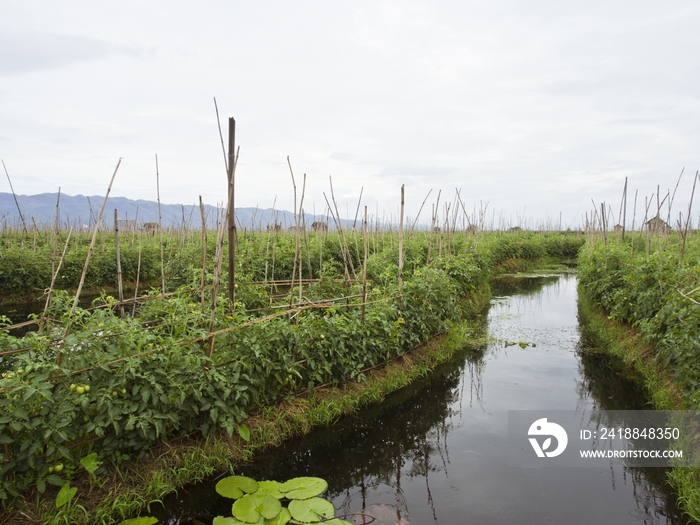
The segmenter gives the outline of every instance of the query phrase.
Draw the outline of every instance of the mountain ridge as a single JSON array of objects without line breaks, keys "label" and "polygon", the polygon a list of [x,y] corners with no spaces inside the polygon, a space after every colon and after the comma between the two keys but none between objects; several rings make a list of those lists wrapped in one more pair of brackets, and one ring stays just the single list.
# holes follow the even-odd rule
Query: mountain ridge
[{"label": "mountain ridge", "polygon": [[[60,221],[61,227],[92,227],[104,200],[104,196],[95,195],[87,196],[81,194],[73,196],[61,194],[59,200],[58,193],[42,193],[33,195],[16,195],[18,204],[28,228],[33,227],[33,221],[41,228],[54,227],[56,219],[56,203],[58,198]],[[114,209],[117,210],[119,220],[136,220],[139,225],[149,222],[158,222],[158,202],[141,199],[135,200],[124,197],[115,197],[109,196],[102,219],[103,227],[108,228],[114,225]],[[266,229],[269,224],[279,223],[282,229],[286,229],[294,225],[294,214],[286,210],[274,210],[270,208],[259,208],[244,207],[235,209],[237,226],[243,228]],[[196,229],[201,228],[201,217],[198,205],[171,204],[161,204],[161,214],[164,228],[182,227],[183,221],[187,228]],[[11,227],[21,228],[21,219],[12,193],[0,192],[0,224],[4,221]],[[207,228],[211,229],[216,228],[218,214],[223,210],[215,206],[204,205]],[[308,229],[314,221],[326,222],[331,230],[336,227],[331,215],[325,216],[304,213],[304,220]],[[342,228],[351,228],[354,221],[341,219]]]}]

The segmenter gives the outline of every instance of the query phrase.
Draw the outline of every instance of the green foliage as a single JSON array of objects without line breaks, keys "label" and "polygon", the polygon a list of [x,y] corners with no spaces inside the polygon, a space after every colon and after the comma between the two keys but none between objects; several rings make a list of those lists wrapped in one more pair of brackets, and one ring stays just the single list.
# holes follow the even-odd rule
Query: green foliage
[{"label": "green foliage", "polygon": [[[388,235],[368,256],[369,300],[363,319],[358,297],[321,309],[313,309],[256,323],[256,318],[281,311],[267,308],[289,304],[289,295],[270,299],[268,286],[244,282],[243,278],[264,280],[266,242],[253,236],[242,236],[240,249],[241,273],[234,306],[222,291],[216,299],[213,330],[237,329],[218,334],[211,358],[202,342],[209,332],[211,290],[205,292],[205,309],[200,305],[201,247],[191,238],[166,238],[167,271],[184,282],[171,296],[161,297],[158,290],[150,292],[138,308],[136,317],[120,317],[114,298],[103,293],[92,309],[80,309],[71,315],[72,296],[57,290],[51,308],[51,319],[40,330],[18,338],[0,330],[0,352],[29,351],[0,355],[0,444],[7,446],[8,455],[0,454],[0,500],[14,496],[34,482],[40,490],[48,485],[61,486],[82,467],[98,469],[97,457],[117,463],[145,453],[154,442],[199,431],[206,436],[220,429],[245,441],[251,440],[250,430],[242,423],[252,409],[272,404],[303,389],[361,378],[366,370],[403,353],[448,328],[462,316],[468,300],[488,293],[487,279],[502,257],[568,255],[576,244],[550,236],[485,236],[478,245],[466,237],[455,238],[449,251],[426,266],[428,236],[416,234],[407,242],[403,285],[399,288],[395,239]],[[345,275],[339,235],[311,235],[309,241],[310,260],[322,260],[321,280],[303,288],[303,301],[362,294],[362,283],[335,281]],[[275,249],[274,278],[291,277],[294,254],[293,236],[272,234],[269,243]],[[80,238],[71,252],[72,262],[61,269],[72,283],[79,278],[87,246]],[[142,248],[142,267],[159,274],[159,246],[151,237]],[[95,263],[93,283],[98,283],[111,272],[109,242],[97,247],[95,262],[104,256],[104,265]],[[357,271],[363,258],[352,241],[349,248]],[[125,242],[122,252],[122,267],[125,254],[139,246]],[[207,262],[205,284],[212,284],[211,261]],[[67,333],[63,346],[55,344]],[[308,276],[306,259],[301,269]],[[210,238],[209,255],[215,252]]]},{"label": "green foliage", "polygon": [[[683,260],[679,265],[679,248],[675,241],[656,239],[648,244],[655,249],[648,254],[644,251],[632,250],[632,235],[624,243],[616,237],[610,238],[607,244],[601,243],[589,244],[581,252],[579,259],[579,280],[589,297],[604,308],[611,318],[632,324],[639,330],[645,341],[655,347],[657,362],[673,372],[676,383],[682,390],[685,401],[690,406],[697,406],[700,401],[700,370],[697,365],[700,358],[700,305],[696,293],[700,284],[700,238],[696,235],[689,236]],[[636,237],[637,246],[640,239]]]},{"label": "green foliage", "polygon": [[56,498],[55,504],[57,508],[62,507],[67,504],[72,500],[75,495],[77,491],[76,487],[71,488],[69,483],[65,483],[59,491]]},{"label": "green foliage", "polygon": [[[335,518],[335,508],[330,501],[317,497],[327,489],[328,484],[323,478],[309,477],[294,478],[284,483],[273,481],[260,482],[241,476],[232,476],[218,482],[216,489],[219,494],[230,497],[231,492],[227,490],[221,491],[219,487],[239,486],[245,483],[248,490],[256,486],[255,490],[237,492],[236,500],[232,507],[233,517],[218,516],[213,520],[213,525],[235,525],[241,523],[262,523],[268,525],[284,525],[293,519],[295,523],[303,524],[320,522],[332,519],[336,525],[351,525],[346,521]],[[286,508],[280,500],[289,503]]]},{"label": "green foliage", "polygon": [[156,518],[148,517],[140,517],[138,518],[128,519],[123,521],[118,524],[120,525],[154,525],[159,522]]},{"label": "green foliage", "polygon": [[326,491],[328,484],[324,479],[316,477],[298,477],[284,483],[279,487],[279,491],[285,494],[285,498],[294,499],[305,500],[319,495]]},{"label": "green foliage", "polygon": [[257,482],[251,478],[243,476],[230,476],[219,481],[216,485],[215,489],[218,494],[231,499],[236,499],[241,498],[244,494],[253,493],[258,491],[258,482]]}]

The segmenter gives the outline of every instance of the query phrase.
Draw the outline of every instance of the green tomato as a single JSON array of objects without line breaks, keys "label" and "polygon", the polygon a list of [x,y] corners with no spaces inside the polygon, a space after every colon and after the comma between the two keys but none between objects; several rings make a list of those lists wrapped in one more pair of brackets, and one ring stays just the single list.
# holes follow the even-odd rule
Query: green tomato
[{"label": "green tomato", "polygon": [[88,416],[84,416],[83,419],[84,422],[89,422],[89,418]]},{"label": "green tomato", "polygon": [[48,470],[49,475],[50,474],[54,472],[54,467],[52,466],[50,466]]},{"label": "green tomato", "polygon": [[75,384],[71,384],[70,387],[70,391],[73,392],[76,390],[77,386]]},{"label": "green tomato", "polygon": [[89,392],[90,390],[90,386],[88,385],[84,385],[84,388],[85,392]]},{"label": "green tomato", "polygon": [[126,394],[127,392],[125,388],[124,387],[121,391],[122,394]]},{"label": "green tomato", "polygon": [[79,386],[76,388],[76,392],[80,395],[84,394],[85,390],[83,386]]},{"label": "green tomato", "polygon": [[60,473],[63,469],[64,467],[62,463],[59,463],[54,466],[54,470],[56,473]]}]

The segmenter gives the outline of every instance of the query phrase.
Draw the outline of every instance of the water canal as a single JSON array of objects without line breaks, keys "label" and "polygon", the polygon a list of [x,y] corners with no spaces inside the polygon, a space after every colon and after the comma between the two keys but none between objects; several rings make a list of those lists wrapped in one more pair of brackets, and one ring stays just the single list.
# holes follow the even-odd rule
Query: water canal
[{"label": "water canal", "polygon": [[[582,339],[577,319],[577,282],[575,276],[567,274],[501,280],[492,286],[494,297],[488,316],[489,347],[467,353],[426,380],[394,394],[382,404],[270,451],[236,472],[260,479],[284,480],[305,475],[324,477],[330,485],[327,496],[350,522],[380,525],[435,524],[523,525],[548,524],[685,524],[664,482],[663,469],[632,469],[612,464],[607,468],[516,468],[507,466],[508,410],[632,410],[646,407],[640,384],[607,358],[589,350]],[[215,480],[186,490],[164,502],[164,508],[151,513],[167,524],[210,523],[215,515],[230,515],[231,502],[215,495]],[[505,341],[533,344],[505,346]]]}]

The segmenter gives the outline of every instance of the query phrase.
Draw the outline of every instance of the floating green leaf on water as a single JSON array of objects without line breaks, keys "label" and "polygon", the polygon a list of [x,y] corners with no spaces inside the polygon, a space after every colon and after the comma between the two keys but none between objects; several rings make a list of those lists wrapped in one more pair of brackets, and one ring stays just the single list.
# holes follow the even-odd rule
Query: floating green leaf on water
[{"label": "floating green leaf on water", "polygon": [[245,522],[241,522],[237,520],[233,517],[226,517],[218,516],[213,519],[212,525],[239,525]]},{"label": "floating green leaf on water", "polygon": [[158,523],[158,519],[153,517],[137,517],[139,518],[128,519],[123,521],[118,525],[153,525]]},{"label": "floating green leaf on water", "polygon": [[275,518],[265,521],[265,525],[286,525],[292,518],[291,514],[288,508],[283,507],[281,511]]},{"label": "floating green leaf on water", "polygon": [[269,494],[277,499],[281,499],[286,496],[279,490],[281,483],[274,481],[262,481],[258,482],[258,486],[257,493]]},{"label": "floating green leaf on water", "polygon": [[310,498],[312,499],[296,500],[291,501],[289,505],[289,510],[293,518],[298,521],[305,523],[314,523],[319,522],[324,518],[333,518],[335,515],[335,509],[333,505],[330,501],[320,498]]},{"label": "floating green leaf on water", "polygon": [[297,477],[299,478],[294,478],[282,484],[279,488],[280,492],[284,493],[285,497],[290,499],[301,500],[311,498],[320,495],[327,489],[328,485],[324,479],[316,477]]},{"label": "floating green leaf on water", "polygon": [[258,482],[246,476],[230,476],[219,481],[216,485],[215,489],[218,494],[231,499],[237,499],[242,497],[246,493],[250,494],[256,492],[258,489]]},{"label": "floating green leaf on water", "polygon": [[533,348],[537,346],[535,343],[522,341],[516,342],[518,341],[506,341],[508,340],[504,341],[504,346],[507,347],[512,346],[516,346],[516,345],[523,349],[524,349],[528,347],[533,347]]},{"label": "floating green leaf on water", "polygon": [[275,518],[282,511],[282,506],[279,500],[267,494],[247,494],[236,501],[233,505],[232,511],[235,518],[246,523],[258,523],[262,517],[269,519]]}]

